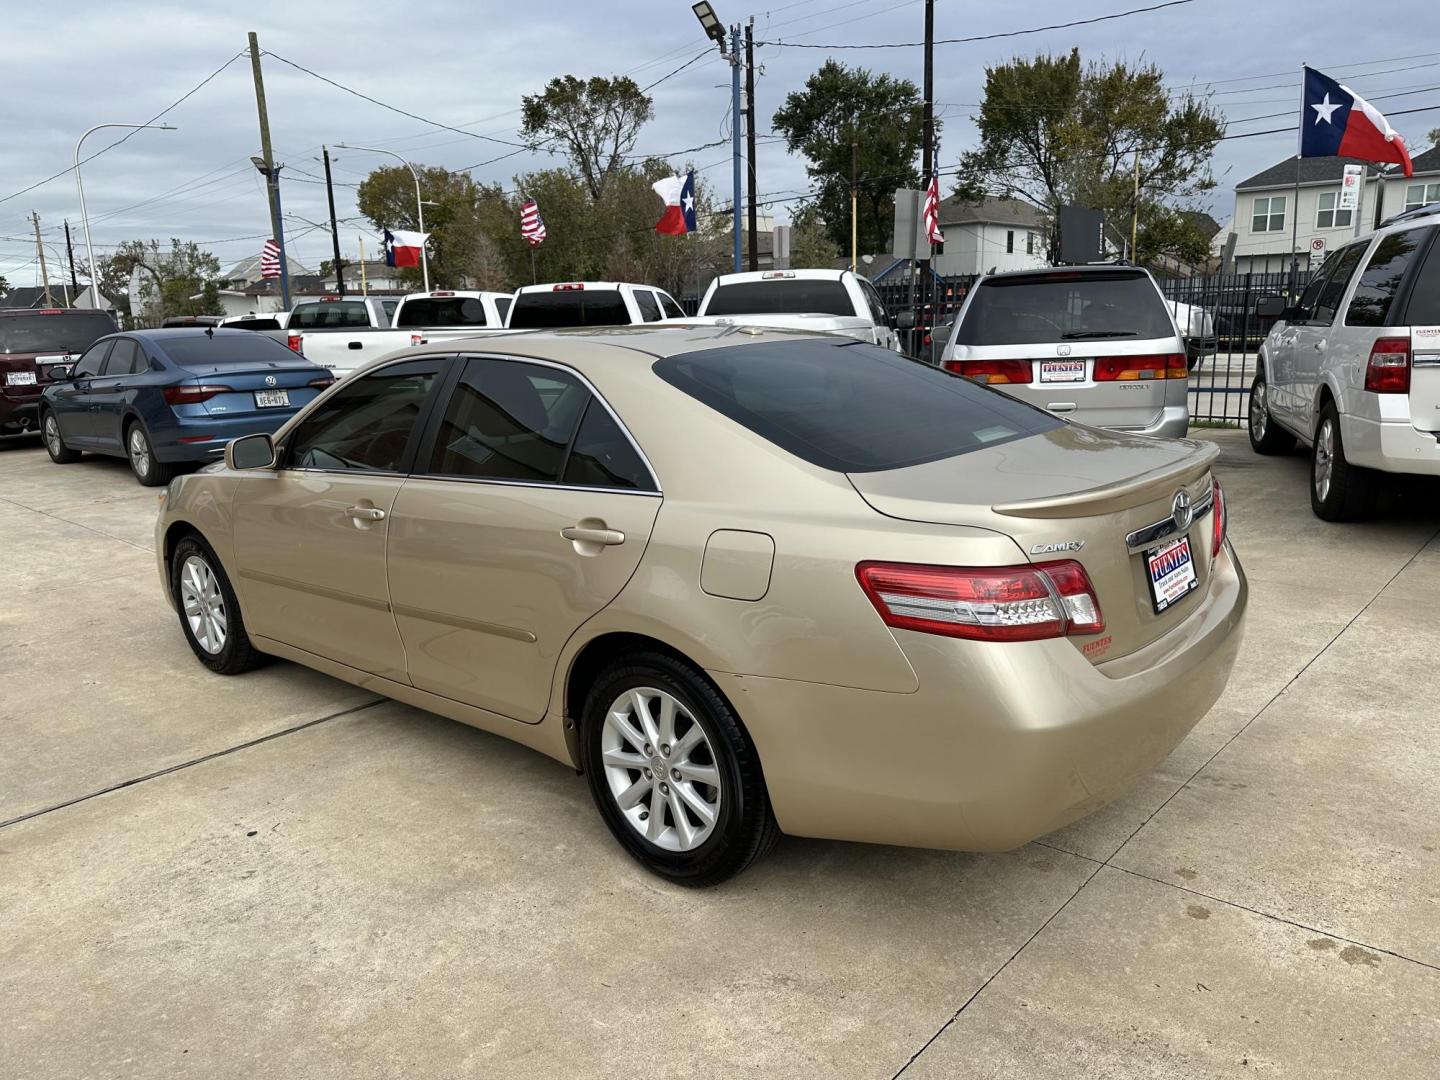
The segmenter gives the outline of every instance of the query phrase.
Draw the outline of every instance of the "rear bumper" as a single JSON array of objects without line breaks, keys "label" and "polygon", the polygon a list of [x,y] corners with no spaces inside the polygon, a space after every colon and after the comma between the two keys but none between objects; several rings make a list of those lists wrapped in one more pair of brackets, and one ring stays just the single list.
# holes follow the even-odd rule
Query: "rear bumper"
[{"label": "rear bumper", "polygon": [[229,442],[244,435],[260,433],[272,434],[299,410],[298,408],[276,409],[274,414],[227,419],[211,417],[173,417],[170,423],[149,430],[153,451],[157,460],[168,463],[202,462],[219,460]]},{"label": "rear bumper", "polygon": [[1377,420],[1350,415],[1341,415],[1340,422],[1346,460],[1352,464],[1385,472],[1407,474],[1440,475],[1440,441],[1435,434],[1417,429],[1408,420],[1392,421]]},{"label": "rear bumper", "polygon": [[0,395],[0,437],[13,437],[38,433],[38,399],[24,402],[18,402]]},{"label": "rear bumper", "polygon": [[1131,434],[1167,438],[1184,438],[1188,433],[1189,420],[1188,405],[1166,405],[1156,420],[1144,428],[1116,427],[1111,429]]},{"label": "rear bumper", "polygon": [[744,719],[757,746],[775,813],[783,831],[798,835],[947,849],[1008,850],[1070,823],[1115,799],[1174,748],[1220,697],[1241,644],[1248,585],[1229,545],[1212,569],[1207,595],[1189,618],[1145,650],[1099,666],[1091,665],[1068,640],[1003,645],[896,632],[921,681],[917,693],[894,694],[717,673],[711,674]]}]

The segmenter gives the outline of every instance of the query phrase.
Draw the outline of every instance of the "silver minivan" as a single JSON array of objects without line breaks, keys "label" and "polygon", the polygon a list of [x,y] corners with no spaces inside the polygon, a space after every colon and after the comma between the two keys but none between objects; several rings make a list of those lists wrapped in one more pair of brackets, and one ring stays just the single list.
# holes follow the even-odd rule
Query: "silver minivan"
[{"label": "silver minivan", "polygon": [[1154,280],[1145,269],[1121,265],[1090,265],[1047,268],[985,276],[971,289],[940,360],[944,369],[996,388],[1064,418],[1093,426],[1163,437],[1182,437],[1188,432],[1188,367],[1185,343]]}]

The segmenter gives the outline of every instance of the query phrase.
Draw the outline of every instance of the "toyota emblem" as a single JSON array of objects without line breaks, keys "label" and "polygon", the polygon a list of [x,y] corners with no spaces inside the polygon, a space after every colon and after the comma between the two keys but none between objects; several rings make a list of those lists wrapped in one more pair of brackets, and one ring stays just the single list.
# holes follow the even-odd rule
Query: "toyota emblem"
[{"label": "toyota emblem", "polygon": [[1193,509],[1191,499],[1187,491],[1183,489],[1175,494],[1172,504],[1172,518],[1176,531],[1182,533],[1188,531],[1193,520]]},{"label": "toyota emblem", "polygon": [[265,378],[265,382],[267,386],[275,386],[277,381],[275,376],[271,375],[267,375]]}]

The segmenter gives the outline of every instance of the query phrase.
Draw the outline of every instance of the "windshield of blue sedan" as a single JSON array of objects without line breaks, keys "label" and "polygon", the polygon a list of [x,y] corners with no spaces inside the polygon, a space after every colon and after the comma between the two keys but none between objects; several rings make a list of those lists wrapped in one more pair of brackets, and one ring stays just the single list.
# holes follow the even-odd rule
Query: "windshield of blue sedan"
[{"label": "windshield of blue sedan", "polygon": [[1062,422],[1018,400],[891,351],[863,343],[808,339],[740,345],[677,355],[658,361],[652,369],[665,381],[788,452],[822,468],[843,472],[871,472],[918,465],[1052,430]]}]

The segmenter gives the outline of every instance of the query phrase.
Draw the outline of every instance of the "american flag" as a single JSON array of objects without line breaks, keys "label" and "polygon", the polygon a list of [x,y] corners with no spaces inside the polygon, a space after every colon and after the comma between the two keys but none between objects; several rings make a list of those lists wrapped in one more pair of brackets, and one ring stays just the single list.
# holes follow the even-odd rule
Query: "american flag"
[{"label": "american flag", "polygon": [[280,246],[274,238],[267,240],[263,246],[260,258],[261,278],[281,278]]},{"label": "american flag", "polygon": [[528,199],[521,206],[521,235],[532,247],[540,245],[546,238],[546,230],[540,215],[537,202],[533,199]]},{"label": "american flag", "polygon": [[923,217],[926,233],[929,241],[932,245],[944,243],[944,235],[940,228],[938,217],[940,200],[938,178],[938,170],[932,176],[930,183],[926,191],[923,212]]}]

